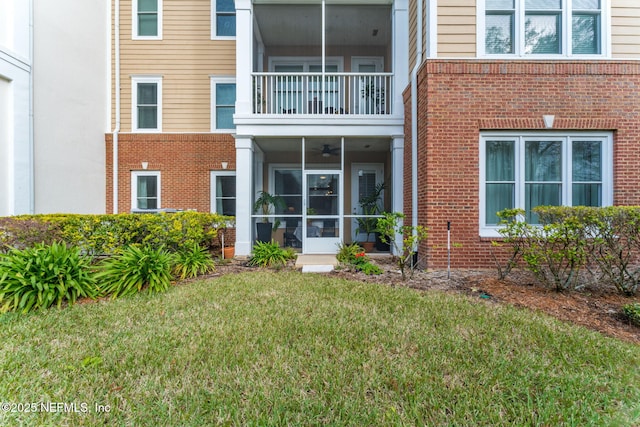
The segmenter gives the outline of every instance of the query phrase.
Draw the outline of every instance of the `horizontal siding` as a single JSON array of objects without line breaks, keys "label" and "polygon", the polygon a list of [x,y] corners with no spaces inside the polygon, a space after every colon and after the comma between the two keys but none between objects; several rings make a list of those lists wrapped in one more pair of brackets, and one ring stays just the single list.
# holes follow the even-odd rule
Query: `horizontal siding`
[{"label": "horizontal siding", "polygon": [[161,75],[163,79],[162,132],[209,132],[211,127],[211,112],[210,75],[232,76],[236,73],[235,51],[235,40],[211,40],[210,18],[211,10],[211,0],[163,0],[163,40],[132,40],[132,11],[131,0],[122,0],[120,12],[121,62],[121,131],[126,132],[131,131],[131,76],[144,74]]},{"label": "horizontal siding", "polygon": [[472,57],[476,56],[476,15],[475,0],[445,0],[438,3],[438,57]]},{"label": "horizontal siding", "polygon": [[611,37],[612,45],[612,56],[615,58],[631,58],[640,59],[640,2],[637,0],[613,0],[611,11],[612,33]]}]

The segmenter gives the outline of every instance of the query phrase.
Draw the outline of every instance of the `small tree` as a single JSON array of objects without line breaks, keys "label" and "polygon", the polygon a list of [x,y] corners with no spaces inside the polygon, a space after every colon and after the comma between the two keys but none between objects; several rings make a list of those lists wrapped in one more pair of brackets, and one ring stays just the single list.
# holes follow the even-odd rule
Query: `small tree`
[{"label": "small tree", "polygon": [[[411,226],[402,224],[406,215],[398,212],[392,213],[384,213],[382,218],[379,218],[377,224],[377,231],[380,232],[380,240],[384,243],[391,245],[393,249],[393,253],[401,272],[403,281],[406,280],[406,271],[408,265],[412,275],[415,267],[412,261],[419,243],[427,238],[427,228],[423,226]],[[396,236],[402,236],[400,239]]]}]

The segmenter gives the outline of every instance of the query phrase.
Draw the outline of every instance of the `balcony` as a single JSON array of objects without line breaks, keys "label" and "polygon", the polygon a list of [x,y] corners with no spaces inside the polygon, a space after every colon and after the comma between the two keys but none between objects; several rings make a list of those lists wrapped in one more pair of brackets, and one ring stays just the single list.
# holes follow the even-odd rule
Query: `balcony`
[{"label": "balcony", "polygon": [[393,73],[297,73],[253,72],[252,106],[253,114],[262,115],[372,115],[376,116],[392,114],[393,86]]}]

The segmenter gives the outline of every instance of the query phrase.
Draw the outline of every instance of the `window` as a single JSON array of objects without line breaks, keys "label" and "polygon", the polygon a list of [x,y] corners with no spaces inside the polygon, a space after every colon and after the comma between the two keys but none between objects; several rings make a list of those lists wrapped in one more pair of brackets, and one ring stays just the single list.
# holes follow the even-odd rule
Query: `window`
[{"label": "window", "polygon": [[566,56],[577,55],[603,55],[603,40],[602,16],[605,9],[602,5],[606,0],[511,0],[479,0],[480,5],[484,5],[485,15],[479,17],[485,20],[478,28],[483,28],[482,43],[478,44],[484,47],[484,55],[562,55]]},{"label": "window", "polygon": [[514,135],[497,133],[482,135],[480,144],[481,172],[480,205],[481,235],[495,236],[499,219],[496,213],[507,208],[520,208],[525,210],[526,221],[537,224],[537,216],[531,211],[534,207],[543,205],[592,206],[606,206],[612,204],[612,148],[611,135],[607,134],[579,133],[566,135],[548,134],[537,134]]},{"label": "window", "polygon": [[235,0],[212,0],[212,38],[231,38],[236,36],[236,17]]},{"label": "window", "polygon": [[212,102],[211,113],[212,131],[227,130],[232,130],[236,128],[233,120],[233,116],[235,112],[236,90],[236,86],[235,79],[231,78],[212,78],[211,82]]},{"label": "window", "polygon": [[157,132],[161,131],[162,113],[162,79],[159,77],[132,77],[132,131],[147,132]]},{"label": "window", "polygon": [[236,216],[236,177],[234,171],[215,171],[211,173],[211,212],[218,213],[227,216]]},{"label": "window", "polygon": [[131,186],[132,192],[132,201],[131,205],[133,210],[154,210],[160,208],[160,172],[146,171],[136,171],[132,173],[132,182]]},{"label": "window", "polygon": [[162,0],[133,0],[132,3],[133,7],[133,11],[132,15],[133,19],[132,26],[134,39],[162,39]]}]

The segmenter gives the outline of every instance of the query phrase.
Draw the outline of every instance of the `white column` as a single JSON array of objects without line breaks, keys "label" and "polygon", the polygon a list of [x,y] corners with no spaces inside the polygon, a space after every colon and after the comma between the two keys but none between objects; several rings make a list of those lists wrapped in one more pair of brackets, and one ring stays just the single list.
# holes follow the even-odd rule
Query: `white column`
[{"label": "white column", "polygon": [[[393,137],[391,148],[391,163],[393,180],[392,178],[392,193],[391,206],[392,212],[403,212],[404,206],[404,135],[396,136]],[[401,233],[395,236],[396,242],[402,242],[403,237]],[[397,245],[401,248],[402,244]]]},{"label": "white column", "polygon": [[252,79],[251,75],[253,60],[253,31],[252,4],[251,0],[236,0],[236,105],[235,114],[240,115],[252,114]]},{"label": "white column", "polygon": [[402,94],[409,82],[409,66],[408,61],[409,37],[408,4],[407,0],[397,0],[394,2],[393,15],[393,71],[394,75],[393,79],[394,97],[392,106],[394,115],[402,115],[404,111],[404,102]]},{"label": "white column", "polygon": [[252,233],[253,223],[251,219],[252,211],[252,185],[253,175],[252,171],[253,157],[253,140],[249,137],[243,137],[237,136],[236,141],[236,239],[235,254],[239,256],[245,256],[250,255],[252,248]]}]

